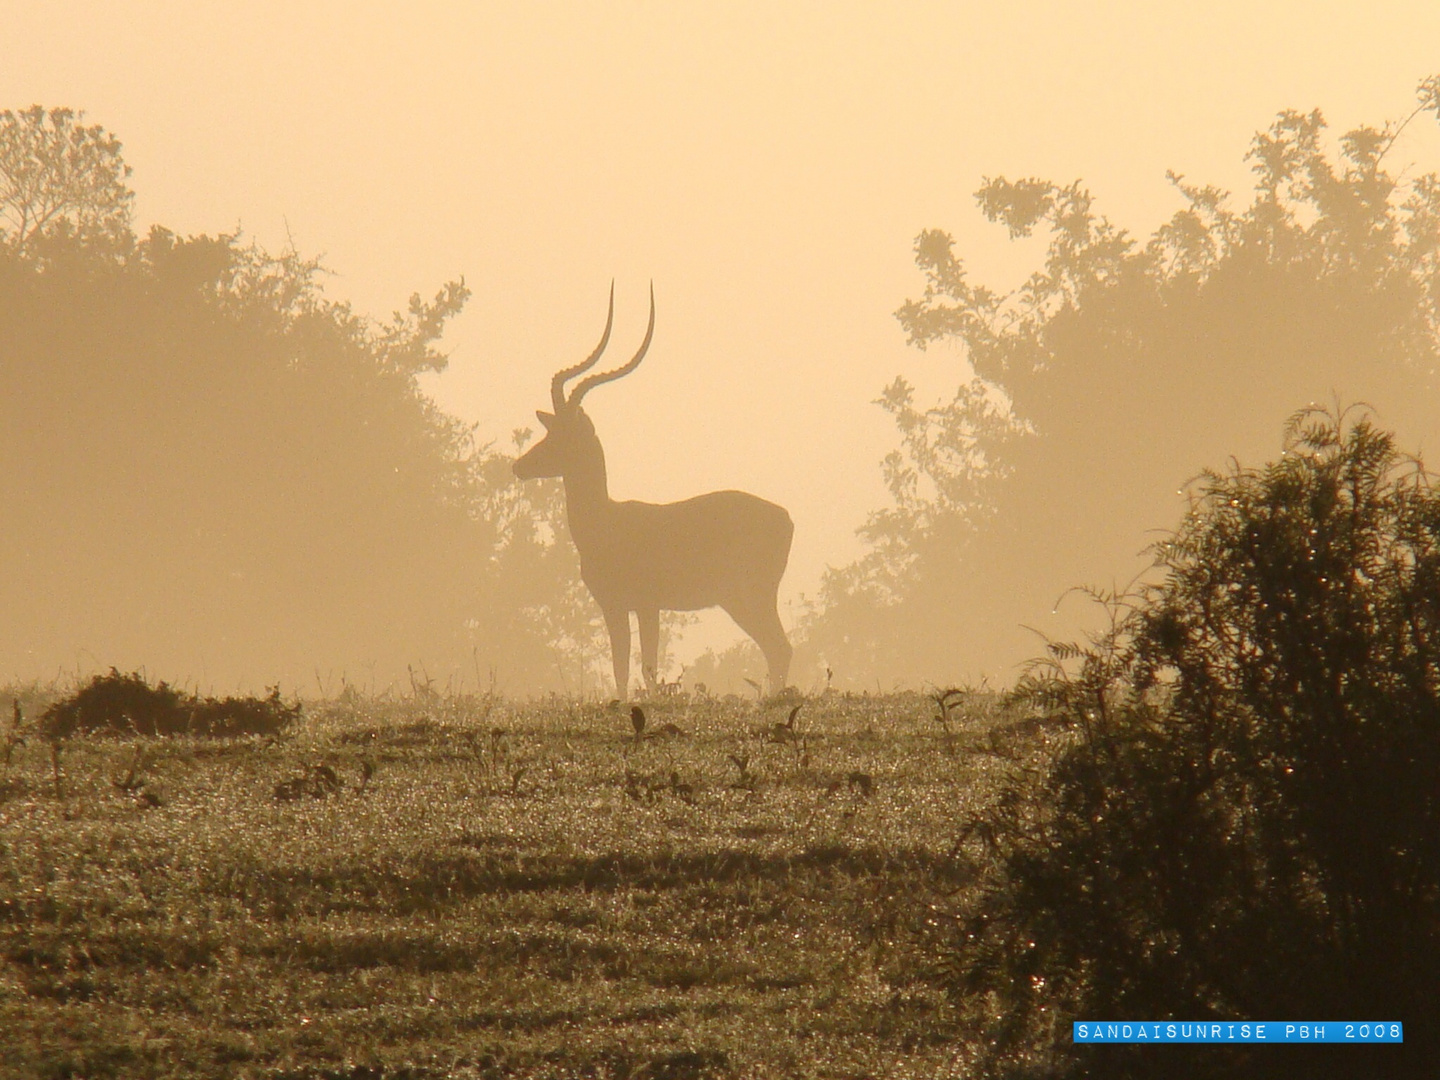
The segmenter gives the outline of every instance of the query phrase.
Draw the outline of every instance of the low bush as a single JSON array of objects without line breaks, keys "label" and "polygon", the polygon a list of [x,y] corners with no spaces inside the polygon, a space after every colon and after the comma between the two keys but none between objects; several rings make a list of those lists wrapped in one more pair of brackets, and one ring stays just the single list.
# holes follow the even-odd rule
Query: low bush
[{"label": "low bush", "polygon": [[[961,916],[947,955],[950,988],[974,1010],[991,1076],[1209,1077],[1431,1075],[1440,1057],[1440,1000],[1433,992],[1440,965],[1440,497],[1429,476],[1364,415],[1308,410],[1290,421],[1283,457],[1265,467],[1207,474],[1180,530],[1156,550],[1163,579],[1113,607],[1113,628],[1084,646],[1052,644],[1048,660],[1023,679],[1017,693],[1073,726],[1074,740],[1043,775],[1023,780],[969,833],[993,868],[983,898]],[[1402,1020],[1406,1045],[1370,1049],[1071,1046],[1068,1022],[1078,1020]]]},{"label": "low bush", "polygon": [[108,674],[96,676],[73,694],[51,705],[42,715],[41,728],[47,738],[55,740],[86,733],[123,735],[227,737],[280,734],[300,716],[301,704],[285,705],[276,686],[264,699],[251,696],[219,699],[180,692],[163,681],[153,687],[138,673],[122,674],[113,667]]}]

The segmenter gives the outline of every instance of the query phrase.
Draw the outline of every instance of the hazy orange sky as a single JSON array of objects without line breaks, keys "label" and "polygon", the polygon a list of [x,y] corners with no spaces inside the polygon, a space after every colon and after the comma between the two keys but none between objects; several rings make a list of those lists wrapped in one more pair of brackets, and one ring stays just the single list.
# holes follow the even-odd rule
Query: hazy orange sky
[{"label": "hazy orange sky", "polygon": [[[121,136],[133,174],[139,228],[157,221],[185,234],[242,229],[273,250],[292,242],[334,270],[327,291],[378,317],[462,274],[475,296],[446,339],[452,366],[431,385],[438,402],[502,443],[547,403],[550,373],[583,357],[598,339],[610,280],[617,280],[616,356],[627,357],[644,333],[647,282],[656,282],[656,341],[639,372],[586,398],[609,457],[612,495],[665,501],[720,487],[742,487],[789,507],[798,529],[782,602],[814,591],[822,570],[859,554],[853,530],[885,497],[877,462],[897,439],[873,398],[899,372],[936,398],[964,374],[956,352],[907,350],[892,311],[922,288],[910,244],[925,226],[953,231],[977,281],[1011,287],[1037,255],[982,220],[970,197],[986,174],[1085,181],[1111,219],[1143,235],[1180,206],[1164,171],[1246,192],[1245,147],[1281,107],[1322,108],[1335,131],[1408,115],[1418,79],[1440,70],[1440,4],[831,4],[765,3],[485,4],[255,3],[0,3],[7,46],[0,70],[0,107],[72,105]],[[1440,160],[1440,135],[1432,124],[1414,126],[1393,156],[1433,169]],[[740,637],[722,614],[690,632],[683,654]]]}]

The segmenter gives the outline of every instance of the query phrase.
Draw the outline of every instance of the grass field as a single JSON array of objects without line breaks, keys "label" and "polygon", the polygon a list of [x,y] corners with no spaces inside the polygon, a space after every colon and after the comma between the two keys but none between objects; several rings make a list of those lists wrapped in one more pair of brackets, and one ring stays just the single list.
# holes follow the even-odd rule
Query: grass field
[{"label": "grass field", "polygon": [[973,876],[952,853],[959,831],[1034,744],[988,699],[970,699],[943,732],[927,696],[828,696],[804,700],[792,737],[778,731],[792,704],[678,699],[648,703],[645,737],[636,737],[627,706],[561,701],[521,704],[483,698],[360,699],[311,704],[288,735],[275,740],[70,739],[54,762],[50,745],[32,734],[0,772],[0,1074],[6,1077],[651,1077],[930,1077],[965,1074],[969,1055],[955,1008],[939,987],[935,946]]}]

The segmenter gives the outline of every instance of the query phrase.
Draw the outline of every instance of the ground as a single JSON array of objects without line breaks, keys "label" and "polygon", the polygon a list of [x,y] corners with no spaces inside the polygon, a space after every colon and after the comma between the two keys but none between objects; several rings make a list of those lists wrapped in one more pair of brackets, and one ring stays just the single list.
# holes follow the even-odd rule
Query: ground
[{"label": "ground", "polygon": [[78,738],[52,748],[33,731],[0,773],[0,1076],[7,1077],[590,1077],[934,1077],[965,1074],[970,1055],[938,971],[946,926],[974,876],[953,853],[959,834],[1020,756],[1014,740],[1035,737],[988,698],[969,696],[942,726],[927,695],[837,695],[771,702],[674,697],[648,703],[638,735],[628,705],[556,700],[519,704],[487,697],[422,696],[307,703],[303,718],[283,738],[229,740]]}]

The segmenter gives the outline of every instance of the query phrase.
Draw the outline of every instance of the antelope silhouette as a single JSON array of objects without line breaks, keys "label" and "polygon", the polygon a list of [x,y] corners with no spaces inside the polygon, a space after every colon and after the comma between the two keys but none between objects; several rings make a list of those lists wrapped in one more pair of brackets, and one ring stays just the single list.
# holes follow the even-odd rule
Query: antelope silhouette
[{"label": "antelope silhouette", "polygon": [[518,479],[563,478],[568,526],[581,559],[581,577],[602,610],[610,639],[617,696],[627,697],[630,654],[630,611],[637,613],[643,674],[648,689],[655,685],[661,610],[691,611],[720,606],[765,654],[772,691],[784,689],[793,652],[778,615],[777,591],[788,561],[794,525],[786,509],[753,495],[733,490],[713,492],[678,502],[661,504],[610,499],[603,447],[580,402],[593,387],[621,378],[637,368],[651,344],[655,322],[653,282],[651,287],[649,326],[638,352],[622,367],[583,378],[566,397],[565,383],[593,368],[609,342],[614,316],[614,287],[612,282],[607,322],[599,344],[584,362],[557,372],[550,383],[554,413],[535,413],[547,432],[541,440],[513,463]]}]

